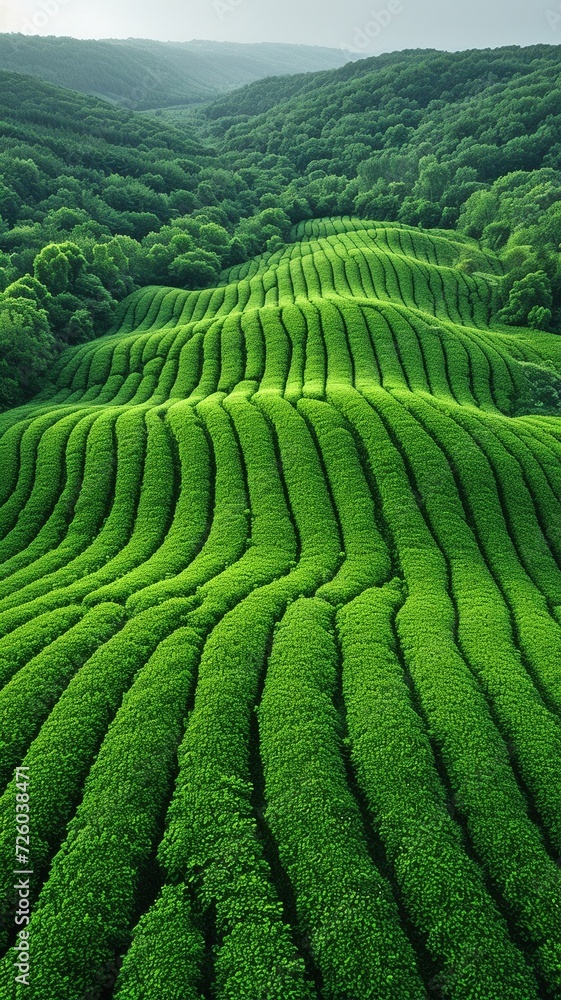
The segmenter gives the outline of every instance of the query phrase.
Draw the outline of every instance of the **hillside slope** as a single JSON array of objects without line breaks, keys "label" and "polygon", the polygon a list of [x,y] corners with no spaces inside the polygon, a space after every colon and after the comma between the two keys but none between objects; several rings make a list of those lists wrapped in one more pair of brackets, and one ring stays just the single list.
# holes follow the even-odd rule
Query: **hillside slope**
[{"label": "hillside slope", "polygon": [[[309,218],[350,215],[430,228],[457,228],[500,254],[505,273],[499,306],[504,322],[561,333],[561,268],[559,250],[561,179],[559,46],[463,53],[408,52],[362,61],[333,72],[273,78],[205,109],[138,114],[19,74],[0,72],[0,305],[34,277],[35,259],[51,243],[74,243],[84,258],[83,273],[70,290],[44,286],[54,298],[47,318],[53,340],[73,343],[108,329],[117,300],[148,284],[176,284],[188,289],[214,285],[222,268],[282,244],[294,224]],[[10,387],[0,372],[0,407],[28,399],[33,388],[22,379]]]},{"label": "hillside slope", "polygon": [[[499,266],[494,256],[459,236],[345,218],[301,224],[285,248],[229,271],[218,288],[192,293],[154,286],[129,297],[113,334],[64,354],[42,399],[1,416],[0,667],[3,731],[0,913],[4,949],[12,943],[15,766],[29,776],[33,915],[30,923],[34,1000],[97,998],[176,1000],[357,1000],[528,1000],[561,996],[561,788],[561,519],[560,340],[551,335],[488,326]],[[20,1000],[10,951],[0,964],[0,997]]]},{"label": "hillside slope", "polygon": [[305,198],[304,212],[315,214],[380,213],[373,216],[426,227],[455,226],[468,197],[509,172],[561,168],[559,46],[538,45],[451,53],[421,50],[396,52],[354,62],[332,72],[257,82],[205,106],[197,112],[203,130],[212,137],[222,155],[229,153],[238,170],[248,168],[263,159],[271,176],[281,167],[293,176],[292,185],[279,191],[283,206]]},{"label": "hillside slope", "polygon": [[181,43],[136,39],[83,40],[67,37],[44,37],[11,33],[0,35],[0,69],[32,75],[44,81],[109,100],[131,109],[147,109],[191,104],[214,98],[221,93],[272,75],[316,72],[343,66],[351,57],[341,50],[310,46],[268,43],[245,44],[196,41]]}]

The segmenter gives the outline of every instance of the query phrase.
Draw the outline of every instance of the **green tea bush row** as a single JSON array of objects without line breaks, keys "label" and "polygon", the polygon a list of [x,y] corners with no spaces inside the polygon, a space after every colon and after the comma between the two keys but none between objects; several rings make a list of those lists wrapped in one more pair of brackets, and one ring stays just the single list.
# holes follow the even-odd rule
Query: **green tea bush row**
[{"label": "green tea bush row", "polygon": [[98,579],[101,584],[107,568],[126,543],[134,527],[143,474],[146,443],[146,428],[145,413],[141,408],[126,410],[115,420],[115,431],[117,456],[114,494],[110,511],[100,532],[87,549],[65,566],[25,587],[17,593],[7,596],[0,606],[0,630],[2,634],[24,621],[43,611],[82,599],[95,585]]},{"label": "green tea bush row", "polygon": [[303,390],[307,348],[307,326],[301,308],[294,303],[283,307],[282,314],[282,322],[289,337],[291,346],[290,365],[286,381],[284,396],[288,401],[294,404],[301,398]]},{"label": "green tea bush row", "polygon": [[350,301],[343,303],[333,303],[339,311],[345,328],[347,341],[352,357],[354,384],[358,389],[367,388],[380,384],[380,371],[368,327],[364,310],[354,302]]},{"label": "green tea bush row", "polygon": [[[40,964],[38,973],[41,983],[44,979],[45,984],[50,984],[52,976],[60,974],[60,963],[69,960],[59,956],[56,963],[55,968],[59,971],[53,972],[51,966],[51,958],[46,956],[52,956],[53,952],[57,956],[61,946],[57,944],[58,936],[56,919],[52,926],[49,922],[51,914],[48,906],[50,887],[53,886],[53,893],[57,885],[58,860],[57,859],[46,890],[42,898],[47,900],[45,904],[40,903],[40,907],[37,912],[38,915],[35,922],[35,939],[39,942],[38,947],[40,952],[39,959],[41,962],[41,948],[43,940],[45,941],[44,950],[44,967]],[[264,473],[264,458],[271,458],[258,450],[255,456],[254,466],[253,470],[248,469],[248,475],[251,483],[253,471],[253,478],[258,476],[262,485],[263,494],[261,502],[261,518],[273,517],[270,526],[264,520],[261,525],[260,529],[263,534],[263,540],[260,544],[264,544],[268,536],[269,540],[271,533],[278,524],[278,519],[275,515],[276,511],[271,512],[270,487],[269,482],[267,477]],[[111,949],[107,944],[107,940],[111,941],[110,937],[100,935],[98,930],[95,935],[95,948],[93,944],[91,946],[94,950],[94,958],[92,967],[92,953],[86,947],[84,957],[80,966],[83,970],[83,975],[89,977],[89,982],[93,973],[92,969],[98,969],[103,960],[108,958]],[[248,440],[250,437],[250,433],[253,432],[253,441],[255,444],[255,418],[256,414],[249,412],[253,409],[240,397],[237,408],[235,399],[231,400],[230,404],[233,410],[238,410],[238,423],[242,440],[244,435],[243,418],[246,417],[246,422],[245,435]],[[82,841],[78,835],[77,841],[82,845],[80,849],[76,847],[77,853],[74,858],[74,863],[83,871],[87,861],[86,855],[82,852],[86,850],[83,839]],[[66,845],[61,855],[59,855],[60,861],[61,871],[66,872],[71,864],[71,862],[66,860]],[[91,910],[91,899],[88,899],[88,894],[81,890],[79,894],[79,899],[87,899],[87,905]],[[96,857],[95,870],[99,870],[97,866],[100,862],[98,852],[91,851],[92,858]],[[100,897],[104,900],[104,913],[108,907],[107,900],[107,892]],[[92,808],[95,812],[95,806],[98,796],[92,794]],[[76,956],[74,955],[72,959],[74,970],[76,967]],[[129,867],[131,864],[134,871],[134,855],[133,859],[128,861]],[[109,741],[109,736],[103,746],[101,754],[103,755],[104,749]],[[91,775],[97,773],[97,765],[95,765]],[[256,535],[259,544],[259,526]],[[69,996],[80,995],[70,991]],[[267,443],[266,434],[263,438],[265,446]],[[152,753],[149,758],[157,760]],[[108,930],[116,925],[110,923]],[[143,783],[140,787],[145,788],[147,783]],[[181,699],[179,699],[176,704],[181,705]],[[282,584],[282,590],[284,591],[286,585]],[[125,879],[125,883],[128,887],[129,882]],[[105,919],[104,926],[107,926],[107,919]],[[136,719],[137,724],[136,728],[138,731],[138,719]],[[96,948],[102,949],[99,952],[94,949]],[[80,980],[80,988],[84,985]],[[130,693],[134,692],[135,688],[134,686]],[[110,729],[109,734],[110,735],[114,729]],[[83,891],[84,887],[82,880],[81,884]],[[249,420],[250,416],[253,416],[253,420]],[[286,527],[290,527],[289,520]],[[256,504],[257,509],[259,510],[259,504]],[[126,698],[123,709],[127,703]],[[157,692],[157,686],[153,689]],[[83,803],[81,809],[85,808]],[[71,988],[77,989],[75,985]],[[254,495],[257,491],[254,488]],[[252,616],[251,621],[255,621]],[[165,664],[165,659],[161,662]],[[142,732],[145,727],[141,727]],[[131,871],[128,867],[126,871]],[[105,946],[106,951],[102,951]],[[98,757],[98,762],[101,758],[102,757]],[[122,926],[122,920],[119,925]],[[99,923],[95,925],[99,927]],[[128,858],[128,851],[126,855]]]},{"label": "green tea bush row", "polygon": [[32,422],[33,417],[21,419],[5,430],[0,439],[0,466],[2,470],[2,480],[0,484],[0,505],[3,505],[17,485],[20,468],[20,455],[22,439],[24,434]]},{"label": "green tea bush row", "polygon": [[[561,846],[561,798],[553,776],[561,759],[561,736],[557,722],[544,704],[528,675],[515,644],[509,610],[486,564],[473,533],[465,522],[465,515],[444,457],[435,446],[448,419],[436,411],[426,423],[431,432],[422,445],[422,462],[413,456],[414,427],[407,440],[403,432],[403,441],[415,470],[417,485],[426,498],[426,508],[436,537],[449,562],[451,585],[458,613],[458,639],[467,661],[480,679],[504,738],[508,741],[521,773],[556,844]],[[404,395],[407,407],[422,421],[428,408],[425,402],[413,402]],[[404,423],[394,417],[393,426],[399,429]]]},{"label": "green tea bush row", "polygon": [[300,299],[308,300],[308,290],[306,280],[304,274],[302,261],[301,257],[297,257],[290,260],[290,275],[293,289],[294,299],[296,301]]},{"label": "green tea bush row", "polygon": [[[334,573],[338,563],[339,538],[326,487],[310,436],[301,417],[278,395],[267,393],[253,399],[275,427],[284,478],[301,545],[300,560],[290,573],[256,590],[223,618],[206,644],[201,663],[195,704],[180,752],[180,772],[160,856],[170,882],[191,879],[201,906],[206,909],[214,905],[221,944],[215,962],[217,996],[229,1000],[240,997],[300,998],[314,995],[304,978],[302,961],[296,955],[255,832],[249,777],[249,737],[251,718],[274,622],[281,616],[288,601],[314,590]],[[204,590],[216,605],[230,576],[229,587],[236,582],[236,566]],[[263,521],[263,540],[265,544],[267,523]]]},{"label": "green tea bush row", "polygon": [[[382,499],[384,515],[392,532],[408,588],[408,597],[397,618],[398,635],[427,719],[438,746],[460,810],[465,817],[475,849],[506,900],[513,918],[526,936],[532,939],[541,973],[555,989],[559,978],[558,956],[561,943],[556,928],[559,924],[554,915],[561,899],[559,870],[545,852],[539,831],[528,819],[525,803],[513,776],[505,747],[488,712],[484,697],[454,643],[455,611],[448,593],[448,567],[414,500],[415,485],[410,483],[401,457],[392,444],[373,410],[354,400],[345,401],[342,393],[338,403],[346,407],[348,420],[354,410],[367,449],[376,459],[372,467]],[[417,445],[415,455],[424,458]],[[490,828],[489,816],[495,817]]]},{"label": "green tea bush row", "polygon": [[[442,509],[442,538],[447,528],[449,552],[454,544],[459,549],[457,564],[451,559],[452,585],[460,610],[463,603],[466,616],[463,629],[460,612],[459,637],[466,652],[475,650],[474,661],[482,672],[487,684],[500,692],[496,663],[497,645],[503,640],[499,661],[505,666],[500,704],[502,718],[507,720],[506,736],[513,740],[513,729],[517,738],[521,759],[537,785],[540,804],[545,804],[545,814],[558,832],[559,802],[552,783],[545,780],[544,769],[551,769],[553,760],[559,760],[559,734],[552,719],[537,700],[521,669],[517,656],[512,654],[508,640],[508,619],[500,614],[501,604],[492,588],[470,580],[466,568],[466,542],[461,540],[462,510],[458,509],[456,523],[453,514]],[[510,911],[525,935],[530,937],[538,947],[538,960],[549,983],[557,983],[559,943],[558,935],[550,927],[548,939],[544,942],[544,918],[549,922],[551,914],[555,912],[559,895],[559,872],[544,851],[539,834],[526,823],[526,835],[510,833],[510,851],[505,848],[509,838],[505,836],[504,857],[500,852],[498,840],[490,852],[487,838],[483,842],[485,863],[509,904]],[[432,440],[427,438],[424,445],[423,462],[418,461],[421,453],[418,443],[407,449],[412,463],[427,473]],[[422,492],[427,498],[427,511],[436,509],[438,475],[433,469]],[[534,723],[524,726],[516,717],[520,715],[519,698],[524,692]],[[492,662],[495,676],[490,682],[483,650],[496,652]],[[473,605],[478,598],[487,620],[484,626],[481,621],[482,615],[473,619]],[[391,427],[399,429],[399,421],[394,413]],[[476,831],[472,834],[477,848],[482,851]],[[476,559],[468,565],[472,572],[477,568]],[[541,743],[538,750],[535,736],[539,731]],[[517,878],[513,880],[508,868],[515,869]],[[510,697],[505,697],[507,684],[511,689]],[[520,797],[518,812],[524,804]],[[535,899],[529,904],[529,894]],[[483,799],[490,799],[488,791]]]},{"label": "green tea bush row", "polygon": [[176,1000],[179,990],[182,1000],[204,1000],[199,986],[205,951],[203,934],[197,924],[186,886],[181,883],[177,885],[165,885],[153,907],[146,912],[133,930],[132,943],[124,957],[115,988],[115,997],[119,1000],[138,1000],[141,996],[147,1000]]},{"label": "green tea bush row", "polygon": [[[143,614],[124,624],[123,628],[96,651],[72,678],[44,723],[21,763],[33,776],[33,811],[30,817],[30,839],[33,846],[33,868],[40,874],[57,850],[80,797],[86,776],[105,737],[108,728],[137,672],[149,659],[160,642],[184,623],[188,610],[185,602],[177,601]],[[13,820],[17,793],[16,781],[12,778],[0,801],[0,857],[13,858],[14,842]],[[5,914],[13,904],[13,878],[7,863],[3,868],[5,875],[1,904]],[[122,608],[115,606],[115,614],[123,614]],[[97,615],[104,615],[104,609],[97,609]]]},{"label": "green tea bush row", "polygon": [[0,717],[2,721],[0,736],[0,788],[4,788],[13,770],[22,757],[47,716],[72,677],[99,646],[107,642],[124,621],[124,611],[114,605],[101,606],[88,614],[57,638],[45,649],[27,662],[3,688],[0,692]]},{"label": "green tea bush row", "polygon": [[498,420],[483,420],[475,418],[469,422],[469,433],[488,461],[495,477],[511,535],[520,561],[532,581],[552,606],[561,604],[561,572],[548,544],[549,530],[555,532],[558,526],[558,502],[550,496],[547,482],[541,477],[533,478],[534,467],[531,458],[518,450],[515,437],[509,449],[496,432],[503,422]]},{"label": "green tea bush row", "polygon": [[327,360],[323,338],[319,310],[312,302],[300,305],[307,327],[306,352],[306,359],[304,377],[303,396],[311,398],[325,398],[325,385],[327,374]]},{"label": "green tea bush row", "polygon": [[258,274],[252,277],[248,277],[250,290],[250,295],[246,307],[247,310],[260,309],[265,306],[265,297],[262,276]]},{"label": "green tea bush row", "polygon": [[241,320],[241,324],[245,339],[246,361],[245,380],[253,380],[259,382],[262,378],[265,367],[265,343],[259,312],[243,312]]},{"label": "green tea bush row", "polygon": [[[520,562],[505,520],[495,478],[484,453],[465,429],[460,415],[455,415],[455,420],[439,421],[437,433],[454,464],[488,564],[509,603],[521,648],[525,654],[545,695],[556,706],[561,705],[557,665],[559,657],[560,632],[558,623],[550,616],[546,600],[532,582]],[[427,411],[427,420],[431,418],[431,413]]]},{"label": "green tea bush row", "polygon": [[391,325],[394,309],[383,306],[379,308],[372,307],[365,309],[364,314],[369,331],[373,350],[377,360],[377,365],[381,375],[382,385],[387,388],[396,387],[402,387],[407,380],[397,352]]},{"label": "green tea bush row", "polygon": [[[42,415],[32,422],[22,436],[20,448],[20,465],[17,485],[9,497],[0,509],[0,535],[3,541],[2,550],[6,550],[6,538],[14,527],[21,513],[30,502],[33,512],[33,497],[43,499],[46,504],[53,503],[61,480],[62,471],[61,466],[68,438],[73,428],[84,417],[82,412],[59,413],[54,411]],[[37,531],[45,517],[44,512],[36,503],[34,508],[35,518],[42,516],[37,525]]]},{"label": "green tea bush row", "polygon": [[[20,512],[16,524],[0,542],[0,558],[9,574],[12,564],[10,560],[17,556],[15,566],[24,565],[38,555],[55,547],[63,536],[77,498],[84,471],[84,464],[87,440],[95,415],[86,412],[81,419],[71,418],[62,421],[43,436],[38,449],[36,474],[33,489],[26,504]],[[71,429],[66,440],[66,423]]]},{"label": "green tea bush row", "polygon": [[294,564],[297,554],[297,542],[298,522],[293,524],[277,462],[275,441],[267,422],[259,411],[248,402],[254,386],[240,384],[239,389],[224,400],[224,406],[231,416],[241,447],[247,478],[251,520],[251,531],[246,543],[246,550],[239,559],[199,587],[197,597],[203,602],[201,608],[193,614],[193,619],[205,632],[241,600],[254,590],[287,573]]},{"label": "green tea bush row", "polygon": [[215,394],[199,404],[196,412],[203,422],[213,451],[214,487],[214,507],[209,533],[201,550],[191,563],[171,579],[164,578],[134,593],[128,598],[126,606],[129,613],[135,614],[172,597],[188,595],[223,571],[227,566],[237,561],[244,551],[248,531],[249,501],[240,452],[231,422],[222,405],[223,394]]},{"label": "green tea bush row", "polygon": [[236,312],[227,317],[224,322],[221,334],[221,351],[220,378],[218,384],[218,391],[229,393],[244,379],[245,371],[244,340],[241,325],[241,315]]},{"label": "green tea bush row", "polygon": [[470,354],[467,347],[455,330],[438,323],[431,323],[411,313],[409,320],[416,333],[425,363],[428,382],[434,379],[434,367],[443,364],[446,380],[449,386],[448,396],[452,388],[456,400],[462,405],[477,406],[476,389]]},{"label": "green tea bush row", "polygon": [[[141,490],[133,530],[130,538],[104,570],[98,573],[96,583],[102,584],[103,577],[110,580],[118,579],[131,569],[145,562],[157,549],[165,537],[175,506],[175,485],[174,454],[171,446],[170,433],[165,424],[165,411],[153,408],[146,413],[147,443]],[[91,591],[84,598],[87,604],[119,598],[119,587],[114,597],[110,584]]]},{"label": "green tea bush row", "polygon": [[[531,427],[524,421],[518,421],[513,426],[510,422],[506,428],[502,422],[496,431],[502,435],[507,435],[509,441],[514,435],[525,447],[539,465],[551,491],[557,500],[561,502],[561,472],[555,460],[556,454],[547,438],[536,429]],[[548,532],[550,540],[557,554],[559,528],[554,531],[548,525]],[[540,498],[536,497],[538,503]]]},{"label": "green tea bush row", "polygon": [[222,320],[215,320],[208,325],[204,323],[203,346],[203,355],[202,368],[199,381],[188,400],[194,405],[216,392],[220,377],[220,343]]},{"label": "green tea bush row", "polygon": [[339,561],[341,539],[320,462],[311,436],[303,419],[287,401],[272,393],[257,393],[252,399],[274,426],[279,446],[284,480],[287,488],[291,509],[297,528],[302,552],[304,536],[311,551],[329,564]]},{"label": "green tea bush row", "polygon": [[463,345],[469,358],[470,383],[473,387],[473,395],[480,409],[495,412],[497,408],[493,397],[491,381],[491,367],[487,357],[479,344],[475,343],[463,330],[457,329],[457,338]]},{"label": "green tea bush row", "polygon": [[438,970],[434,981],[450,1000],[469,1000],[502,995],[536,997],[536,986],[508,934],[507,928],[486,888],[484,875],[463,847],[461,832],[450,813],[445,790],[440,780],[427,732],[413,705],[395,643],[393,620],[403,598],[401,586],[396,582],[379,589],[369,589],[337,613],[337,624],[343,659],[343,689],[351,755],[359,783],[394,870],[404,906],[424,940]]},{"label": "green tea bush row", "polygon": [[[65,842],[53,862],[30,926],[34,944],[34,988],[40,993],[66,1000],[79,997],[92,990],[115,955],[128,945],[138,890],[150,859],[163,809],[171,793],[178,744],[181,739],[185,706],[190,695],[201,644],[199,636],[189,628],[181,628],[163,641],[138,673],[109,728],[85,782],[82,800],[68,827]],[[193,935],[188,923],[171,950],[189,944]],[[70,940],[65,931],[69,918],[81,933]],[[65,898],[64,913],[60,911],[59,899]],[[201,970],[195,965],[197,979]]]},{"label": "green tea bush row", "polygon": [[[192,332],[181,348],[178,358],[176,378],[170,389],[170,399],[184,399],[189,397],[194,391],[199,381],[202,362],[202,352],[203,334],[199,332]],[[179,333],[178,337],[183,336]]]},{"label": "green tea bush row", "polygon": [[333,381],[337,384],[346,383],[352,384],[354,375],[353,365],[346,334],[346,327],[342,319],[341,312],[328,300],[323,306],[320,312],[320,319],[327,360],[327,384]]},{"label": "green tea bush row", "polygon": [[312,955],[321,973],[323,995],[331,1000],[345,1000],[349,996],[366,998],[424,998],[425,992],[416,969],[414,953],[401,927],[389,885],[370,860],[358,805],[349,790],[342,754],[340,721],[333,702],[337,689],[338,657],[333,635],[334,611],[324,601],[299,600],[289,608],[275,635],[258,715],[267,802],[266,819],[278,846],[281,861],[294,889],[299,923],[309,939]]},{"label": "green tea bush row", "polygon": [[9,682],[19,669],[79,621],[87,611],[81,605],[70,605],[52,612],[47,612],[22,626],[0,640],[0,689]]},{"label": "green tea bush row", "polygon": [[492,338],[472,329],[462,327],[461,331],[464,338],[472,342],[474,346],[478,347],[488,362],[488,373],[486,377],[490,388],[490,392],[494,407],[502,413],[510,413],[511,407],[511,401],[514,391],[514,385],[511,373],[503,353],[499,348],[499,338]]},{"label": "green tea bush row", "polygon": [[201,909],[214,908],[219,945],[214,960],[215,990],[217,1000],[238,1000],[239,996],[252,1000],[266,996],[272,1000],[299,1000],[313,995],[305,980],[303,963],[294,946],[258,839],[251,804],[252,787],[249,778],[249,736],[252,713],[275,616],[281,611],[283,595],[274,593],[286,585],[279,582],[257,591],[225,616],[206,644],[200,667],[195,703],[179,753],[180,769],[167,820],[167,829],[158,854],[170,884],[191,883]]},{"label": "green tea bush row", "polygon": [[[125,374],[125,371],[113,370],[114,358],[119,345],[107,344],[102,343],[90,354],[91,362],[87,370],[82,369],[82,377],[77,376],[76,383],[73,382],[73,387],[84,389],[88,389],[94,386],[99,386],[101,390],[106,384],[109,378],[114,375]],[[132,346],[129,340],[128,349]],[[77,384],[80,380],[82,384]]]},{"label": "green tea bush row", "polygon": [[[184,402],[162,410],[156,427],[160,430],[165,416],[165,426],[170,446],[168,461],[174,463],[176,448],[179,471],[178,497],[169,529],[154,552],[129,571],[119,574],[115,582],[101,588],[89,600],[111,599],[124,603],[132,595],[157,582],[174,576],[188,566],[203,544],[207,532],[210,498],[210,459],[206,438],[191,406]],[[156,438],[153,447],[160,460],[166,455]],[[142,515],[142,499],[131,543],[135,543],[137,535],[136,529]],[[173,478],[164,469],[162,473],[168,481]],[[149,437],[147,457],[148,464],[151,446]],[[162,504],[159,496],[156,503]]]},{"label": "green tea bush row", "polygon": [[[180,752],[180,773],[169,815],[168,830],[159,852],[170,881],[184,879],[189,872],[202,907],[216,906],[217,922],[222,942],[215,963],[217,996],[233,1000],[241,995],[248,997],[295,998],[312,996],[311,987],[304,981],[302,961],[296,956],[255,833],[255,822],[252,816],[248,741],[252,712],[272,627],[288,602],[302,592],[312,592],[335,567],[337,557],[324,542],[325,532],[315,526],[322,512],[313,493],[300,490],[307,478],[297,455],[293,455],[285,473],[293,509],[297,510],[302,549],[299,565],[288,575],[255,591],[224,618],[207,643],[201,664],[195,705]],[[281,450],[289,440],[280,433]],[[247,962],[248,948],[253,961]]]},{"label": "green tea bush row", "polygon": [[[435,373],[432,365],[427,364],[410,319],[406,311],[394,307],[391,316],[387,316],[397,354],[409,388],[413,392],[434,392]],[[438,342],[437,346],[437,355],[430,360],[436,360],[437,378],[441,368],[444,381],[445,373],[442,356],[442,351]],[[449,396],[449,388],[446,380],[446,395]],[[429,387],[429,371],[432,384]]]},{"label": "green tea bush row", "polygon": [[[0,600],[15,590],[20,590],[29,583],[63,566],[92,543],[101,528],[114,487],[114,413],[104,411],[87,417],[74,430],[82,430],[75,445],[83,449],[67,456],[67,476],[65,486],[53,514],[27,548],[4,563],[2,570],[3,581],[0,585]],[[87,432],[87,441],[82,439]]]},{"label": "green tea bush row", "polygon": [[298,409],[313,429],[325,466],[341,529],[345,559],[336,577],[319,589],[318,596],[337,604],[343,604],[367,587],[384,582],[390,574],[391,564],[387,546],[376,526],[376,513],[370,490],[365,478],[352,434],[333,408],[319,401],[302,399],[298,404]]},{"label": "green tea bush row", "polygon": [[277,309],[265,308],[260,311],[259,317],[262,327],[265,344],[265,367],[259,387],[264,391],[272,391],[283,392],[285,387],[289,370],[290,356],[290,340],[281,319],[281,315]]}]

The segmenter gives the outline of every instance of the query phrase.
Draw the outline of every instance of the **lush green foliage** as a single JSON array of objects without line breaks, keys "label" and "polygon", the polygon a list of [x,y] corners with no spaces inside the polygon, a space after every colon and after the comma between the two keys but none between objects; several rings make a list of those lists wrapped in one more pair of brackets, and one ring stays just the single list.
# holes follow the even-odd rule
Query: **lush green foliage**
[{"label": "lush green foliage", "polygon": [[[460,227],[500,253],[509,275],[503,291],[503,321],[561,332],[561,279],[559,269],[559,207],[561,200],[560,94],[558,73],[559,47],[539,46],[451,54],[431,51],[393,53],[358,62],[311,80],[305,76],[257,83],[225,97],[198,112],[204,128],[232,164],[266,193],[272,190],[293,221],[324,215],[345,213],[427,227]],[[469,272],[475,266],[467,254],[462,266]],[[262,185],[265,164],[269,188]]]},{"label": "lush green foliage", "polygon": [[2,348],[0,366],[0,408],[15,405],[38,391],[55,355],[66,345],[88,341],[110,328],[118,302],[135,289],[150,283],[192,288],[215,284],[223,268],[279,244],[290,230],[290,221],[282,210],[260,206],[258,197],[236,172],[222,169],[221,160],[194,138],[192,129],[179,131],[165,124],[14,74],[0,73],[0,334]]},{"label": "lush green foliage", "polygon": [[417,51],[390,53],[311,78],[304,76],[259,82],[223,98],[198,112],[210,134],[219,140],[221,149],[235,154],[237,165],[259,173],[259,153],[270,176],[287,169],[292,184],[275,190],[284,205],[303,212],[303,217],[356,210],[375,218],[397,218],[406,223],[431,225],[454,224],[462,205],[472,192],[515,170],[530,171],[544,166],[559,170],[559,117],[558,46],[538,46],[452,53]]},{"label": "lush green foliage", "polygon": [[460,231],[481,240],[482,245],[499,252],[507,272],[502,294],[504,306],[498,316],[506,323],[540,329],[551,329],[561,333],[561,276],[559,235],[561,218],[561,171],[544,166],[542,169],[527,171],[519,170],[499,179],[493,185],[471,195],[463,208],[459,223]]},{"label": "lush green foliage", "polygon": [[[181,43],[164,43],[146,39],[85,40],[67,37],[16,34],[16,25],[11,34],[0,34],[0,69],[29,75],[83,93],[101,97],[131,109],[149,109],[189,105],[214,98],[221,93],[268,76],[325,70],[344,65],[350,57],[341,50],[310,46],[275,43],[250,44],[196,41]],[[34,22],[28,18],[27,31]],[[14,10],[14,23],[18,16]]]},{"label": "lush green foliage", "polygon": [[[453,228],[479,239],[501,259],[496,272],[505,274],[493,306],[504,323],[561,333],[561,277],[559,267],[559,207],[561,203],[560,100],[556,46],[447,54],[430,51],[396,53],[349,64],[336,71],[262,80],[194,111],[162,111],[149,118],[14,73],[0,72],[0,337],[6,362],[0,362],[0,407],[14,405],[35,393],[60,347],[87,341],[110,328],[118,302],[135,289],[151,284],[192,289],[215,286],[223,269],[250,262],[252,256],[281,249],[292,224],[317,216],[349,214],[419,226]],[[178,101],[172,62],[186,58],[181,46],[170,47],[173,58],[146,101],[152,107]],[[162,46],[129,42],[131,81],[110,86],[134,89],[139,59],[157,60]],[[117,43],[74,43],[102,61],[111,80]],[[479,257],[467,247],[455,267],[477,278]],[[70,42],[52,38],[41,58],[53,61],[47,50]],[[9,42],[32,52],[33,38]],[[546,385],[542,394],[545,409],[552,392]]]},{"label": "lush green foliage", "polygon": [[[561,898],[560,691],[561,631],[560,430],[561,340],[548,332],[498,322],[500,264],[487,233],[483,249],[470,236],[344,217],[302,223],[266,253],[232,267],[215,287],[194,291],[153,284],[125,298],[110,335],[69,348],[56,359],[40,398],[0,416],[0,715],[1,1000],[23,1000],[29,987],[15,984],[12,948],[14,818],[19,792],[13,768],[28,767],[31,785],[33,1000],[139,1000],[301,1000],[552,999],[561,993]],[[72,240],[39,251],[28,291],[48,305],[87,273],[88,257]],[[466,209],[466,226],[475,224],[476,202]]]}]

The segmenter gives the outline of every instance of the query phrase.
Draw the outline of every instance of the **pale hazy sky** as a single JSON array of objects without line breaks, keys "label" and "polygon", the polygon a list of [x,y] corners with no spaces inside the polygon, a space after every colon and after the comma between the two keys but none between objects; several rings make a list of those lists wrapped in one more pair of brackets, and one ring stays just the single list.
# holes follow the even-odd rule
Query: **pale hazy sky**
[{"label": "pale hazy sky", "polygon": [[84,38],[137,37],[184,41],[196,38],[244,42],[273,41],[351,48],[371,54],[395,49],[427,47],[452,50],[475,47],[493,47],[510,44],[528,45],[539,42],[561,44],[561,0],[0,0],[0,30],[39,34],[68,35]]}]

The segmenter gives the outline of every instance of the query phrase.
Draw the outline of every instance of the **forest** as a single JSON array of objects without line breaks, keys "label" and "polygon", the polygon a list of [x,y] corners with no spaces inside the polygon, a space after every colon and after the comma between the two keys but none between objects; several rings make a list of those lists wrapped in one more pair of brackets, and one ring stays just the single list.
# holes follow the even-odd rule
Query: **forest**
[{"label": "forest", "polygon": [[[457,53],[405,52],[354,62],[336,71],[257,82],[192,112],[133,113],[17,74],[0,73],[0,332],[5,355],[0,376],[0,406],[13,405],[37,391],[50,362],[62,346],[87,340],[108,330],[118,301],[146,284],[172,284],[189,289],[213,285],[224,268],[281,246],[292,225],[308,218],[346,214],[425,227],[451,229],[476,238],[499,255],[504,271],[497,311],[499,321],[555,332],[561,332],[561,275],[559,267],[559,221],[561,217],[561,93],[558,75],[559,47],[541,46]],[[468,254],[459,266],[469,272],[474,266]]]},{"label": "forest", "polygon": [[344,65],[352,57],[342,50],[302,45],[274,43],[249,44],[195,40],[190,42],[162,42],[139,38],[92,40],[11,32],[0,34],[0,70],[28,74],[46,82],[98,97],[132,110],[179,107],[210,100],[222,93],[268,76],[326,70]]}]

